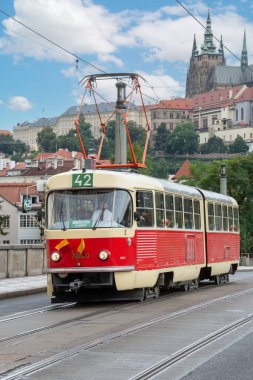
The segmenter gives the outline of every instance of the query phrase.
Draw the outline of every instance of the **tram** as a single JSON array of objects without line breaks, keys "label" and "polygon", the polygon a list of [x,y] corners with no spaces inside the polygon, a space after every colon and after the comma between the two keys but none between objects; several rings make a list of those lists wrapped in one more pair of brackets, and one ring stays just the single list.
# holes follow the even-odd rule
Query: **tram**
[{"label": "tram", "polygon": [[239,247],[240,241],[238,207],[237,203],[232,197],[128,171],[119,171],[99,169],[85,170],[71,171],[53,176],[47,181],[46,198],[46,227],[45,231],[47,263],[46,270],[48,281],[48,294],[52,302],[82,302],[99,300],[126,299],[142,299],[159,296],[160,289],[179,288],[186,290],[193,287],[197,288],[200,281],[211,280],[217,283],[228,281],[229,274],[234,274],[239,264]]}]

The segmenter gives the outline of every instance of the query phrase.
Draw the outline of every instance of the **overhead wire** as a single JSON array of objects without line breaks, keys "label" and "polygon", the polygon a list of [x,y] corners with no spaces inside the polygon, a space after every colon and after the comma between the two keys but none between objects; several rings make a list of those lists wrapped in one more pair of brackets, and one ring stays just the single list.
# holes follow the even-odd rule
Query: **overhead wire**
[{"label": "overhead wire", "polygon": [[[104,70],[79,56],[50,39],[42,34],[38,32],[34,29],[25,24],[9,14],[5,11],[1,9],[0,8],[0,12],[14,21],[21,25],[25,28],[39,36],[41,38],[47,41],[75,58],[76,66],[77,68],[80,61],[92,67],[102,73],[107,74]],[[201,25],[201,27],[208,31],[208,30],[198,18],[184,5],[182,3],[180,0],[175,0],[195,21]],[[154,93],[156,97],[156,98],[144,93],[143,94],[145,97],[156,102],[160,102],[162,105],[162,102],[156,93],[154,89],[154,86],[149,86],[150,88]],[[235,58],[241,63],[241,59],[234,53],[222,42],[223,47]],[[213,34],[212,33],[213,38],[218,42],[221,43],[221,40],[218,38]],[[249,66],[248,68],[252,71],[253,71]],[[21,36],[24,38],[26,37]],[[36,42],[39,44],[37,41]]]},{"label": "overhead wire", "polygon": [[80,61],[81,61],[88,65],[105,74],[106,72],[101,69],[95,65],[85,60],[81,57],[70,51],[57,43],[46,37],[32,28],[30,27],[18,20],[14,17],[10,15],[6,12],[1,9],[0,10],[1,14],[2,13],[13,20],[32,32],[34,33],[45,40],[61,49],[74,57]]}]

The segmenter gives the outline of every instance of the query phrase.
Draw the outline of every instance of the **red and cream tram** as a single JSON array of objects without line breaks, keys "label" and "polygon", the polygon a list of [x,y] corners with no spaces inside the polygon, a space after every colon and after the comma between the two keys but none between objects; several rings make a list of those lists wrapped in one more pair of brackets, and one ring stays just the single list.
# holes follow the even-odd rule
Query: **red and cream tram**
[{"label": "red and cream tram", "polygon": [[235,200],[231,197],[126,171],[88,170],[84,171],[71,171],[51,177],[47,183],[46,206],[46,239],[48,286],[48,294],[53,302],[98,300],[105,299],[141,299],[158,296],[160,288],[180,287],[186,290],[193,286],[197,287],[200,280],[208,279],[213,280],[217,283],[228,280],[228,275],[235,272],[239,263],[239,235],[238,206]]}]

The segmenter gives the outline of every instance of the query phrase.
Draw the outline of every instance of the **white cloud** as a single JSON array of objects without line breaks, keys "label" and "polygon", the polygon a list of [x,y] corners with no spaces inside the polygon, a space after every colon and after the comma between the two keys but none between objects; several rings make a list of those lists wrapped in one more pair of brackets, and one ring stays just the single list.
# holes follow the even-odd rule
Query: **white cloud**
[{"label": "white cloud", "polygon": [[3,102],[0,98],[0,106],[3,106],[4,104],[4,100]]},{"label": "white cloud", "polygon": [[32,105],[30,101],[26,98],[22,96],[14,96],[10,98],[8,104],[8,108],[15,110],[26,111],[32,108]]}]

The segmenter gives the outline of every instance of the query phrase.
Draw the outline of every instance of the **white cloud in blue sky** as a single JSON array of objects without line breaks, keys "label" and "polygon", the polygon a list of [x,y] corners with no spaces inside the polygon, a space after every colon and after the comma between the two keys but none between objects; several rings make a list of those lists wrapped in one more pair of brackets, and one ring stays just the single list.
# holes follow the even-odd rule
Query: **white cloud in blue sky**
[{"label": "white cloud in blue sky", "polygon": [[[174,0],[162,1],[145,0],[122,2],[107,0],[86,1],[82,0],[10,0],[0,2],[0,10],[5,11],[24,24],[105,72],[137,72],[144,77],[152,88],[144,86],[147,94],[154,98],[169,99],[173,96],[184,96],[185,83],[188,65],[191,53],[194,33],[199,47],[203,43],[204,28]],[[57,116],[79,101],[81,93],[78,83],[82,76],[100,72],[79,60],[77,69],[75,58],[27,29],[23,26],[0,12],[0,56],[1,62],[0,129],[11,129],[16,124],[26,120],[33,121],[40,117]],[[253,42],[250,37],[253,31],[252,3],[248,0],[234,1],[203,1],[187,0],[182,2],[204,26],[210,8],[213,34],[219,39],[222,34],[224,45],[240,57],[244,28],[246,31],[249,62],[253,62]],[[103,90],[103,96],[109,100],[116,100],[115,88],[105,84]],[[238,64],[228,51],[224,51],[229,64]],[[153,102],[147,98],[146,103]]]}]

